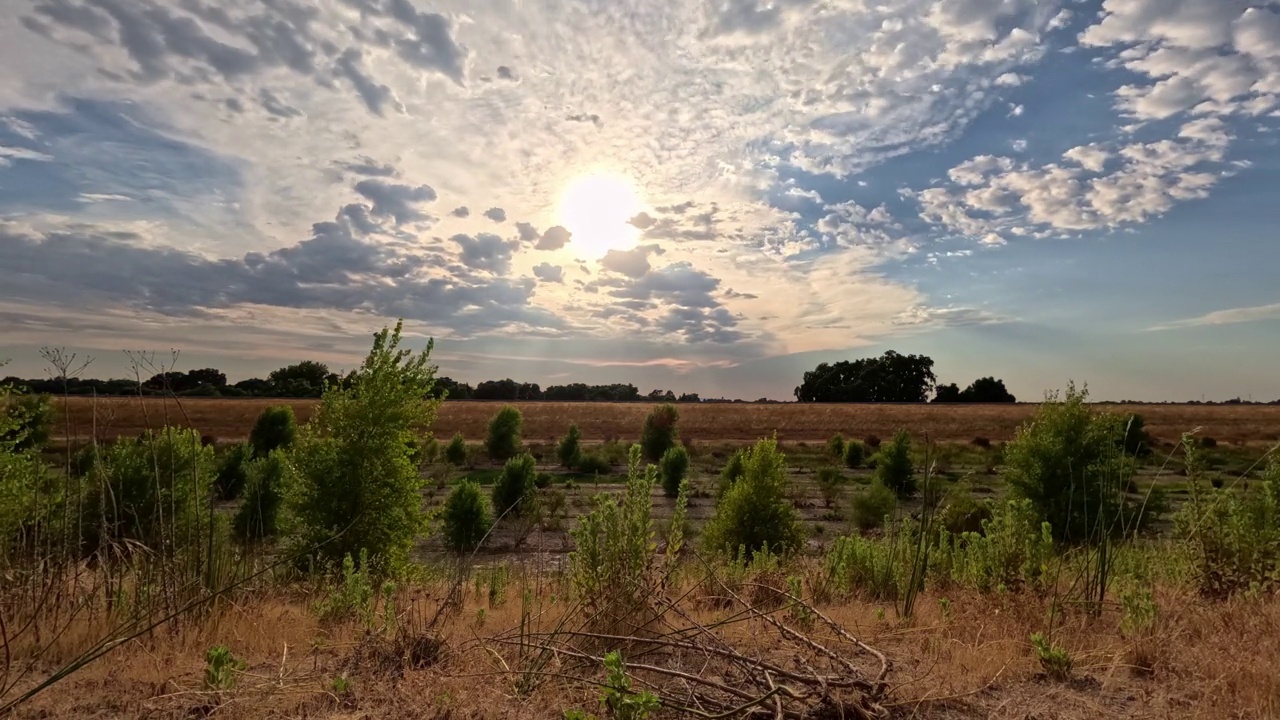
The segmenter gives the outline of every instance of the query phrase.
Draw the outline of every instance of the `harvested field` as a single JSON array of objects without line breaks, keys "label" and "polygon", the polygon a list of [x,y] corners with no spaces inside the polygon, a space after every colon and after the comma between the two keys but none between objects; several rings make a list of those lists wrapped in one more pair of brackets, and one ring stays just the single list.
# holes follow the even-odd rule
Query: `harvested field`
[{"label": "harvested field", "polygon": [[[696,441],[750,441],[776,431],[780,442],[821,441],[838,432],[850,437],[889,436],[901,427],[938,441],[969,441],[979,436],[998,441],[1012,438],[1017,427],[1033,415],[1036,404],[995,405],[727,404],[681,404],[681,436]],[[314,400],[230,399],[92,398],[73,397],[64,401],[70,413],[71,435],[81,437],[135,436],[148,427],[173,424],[193,427],[224,442],[244,439],[258,414],[266,407],[285,403],[292,405],[300,421],[308,419],[318,402]],[[1139,413],[1145,417],[1147,430],[1160,441],[1175,441],[1184,432],[1200,428],[1202,435],[1233,444],[1265,444],[1280,441],[1280,405],[1226,405],[1130,404],[1096,406],[1119,413]],[[635,439],[652,403],[590,403],[516,402],[524,416],[524,436],[532,440],[549,440],[562,434],[576,421],[587,440]],[[488,421],[502,403],[474,401],[446,401],[432,430],[440,438],[460,431],[470,439],[482,438]],[[61,398],[55,404],[61,412],[65,404]]]}]

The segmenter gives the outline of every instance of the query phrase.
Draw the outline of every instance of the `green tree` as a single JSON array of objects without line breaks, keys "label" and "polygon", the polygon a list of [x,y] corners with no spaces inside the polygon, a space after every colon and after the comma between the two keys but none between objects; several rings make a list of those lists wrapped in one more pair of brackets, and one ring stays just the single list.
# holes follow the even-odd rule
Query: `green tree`
[{"label": "green tree", "polygon": [[298,541],[307,547],[317,546],[318,559],[335,567],[346,555],[358,556],[363,549],[377,569],[396,571],[407,563],[412,544],[426,523],[419,492],[423,481],[413,463],[411,443],[421,437],[434,420],[439,402],[428,398],[437,368],[429,363],[432,340],[420,354],[401,348],[402,321],[394,329],[377,332],[369,354],[347,384],[327,386],[314,417],[300,430],[291,455],[296,477],[289,504],[299,524]]},{"label": "green tree", "polygon": [[793,391],[799,402],[924,402],[937,381],[932,369],[934,361],[927,356],[901,355],[891,350],[876,358],[865,358],[854,361],[843,361],[832,364],[822,363],[813,370],[805,373],[802,384]]},{"label": "green tree", "polygon": [[667,403],[656,407],[646,418],[641,434],[640,445],[644,459],[650,462],[658,462],[667,451],[676,444],[678,437],[677,423],[680,416],[675,405]]},{"label": "green tree", "polygon": [[478,483],[466,479],[455,486],[445,502],[441,517],[445,542],[449,548],[459,553],[474,550],[488,533],[493,523],[488,501],[484,496]]},{"label": "green tree", "polygon": [[667,450],[662,457],[659,464],[659,471],[664,494],[668,497],[674,498],[678,496],[681,484],[687,476],[690,463],[689,455],[685,447],[678,445]]},{"label": "green tree", "polygon": [[485,448],[488,455],[494,460],[503,461],[510,459],[520,452],[521,445],[522,415],[519,409],[513,406],[504,406],[490,421],[485,442]]},{"label": "green tree", "polygon": [[566,434],[559,442],[557,446],[557,458],[563,467],[571,468],[577,465],[581,454],[581,432],[576,424],[571,424]]},{"label": "green tree", "polygon": [[851,439],[844,444],[843,461],[846,467],[853,469],[861,468],[865,460],[865,447],[860,441]]},{"label": "green tree", "polygon": [[875,479],[890,489],[900,498],[908,498],[916,495],[917,487],[914,468],[911,457],[911,443],[909,434],[904,430],[898,430],[891,442],[879,450],[876,457]]},{"label": "green tree", "polygon": [[750,555],[766,548],[770,553],[785,555],[799,550],[802,546],[804,534],[798,513],[787,497],[788,483],[784,455],[777,447],[776,438],[761,439],[743,455],[742,476],[728,488],[718,504],[714,516],[704,529],[704,541],[709,549],[733,557],[741,547]]},{"label": "green tree", "polygon": [[11,392],[4,396],[0,409],[7,417],[9,421],[1,439],[11,442],[14,449],[21,451],[43,449],[51,439],[55,416],[50,396],[45,394],[15,394]]},{"label": "green tree", "polygon": [[233,522],[233,529],[240,539],[248,541],[264,539],[276,536],[280,529],[281,510],[284,498],[284,487],[287,475],[287,463],[284,450],[276,450],[265,457],[249,462],[247,470],[248,479],[244,498]]},{"label": "green tree", "polygon": [[536,464],[532,455],[525,453],[507,460],[501,474],[494,484],[493,493],[494,511],[500,516],[509,514],[516,516],[524,514],[529,508],[535,496],[536,490]]},{"label": "green tree", "polygon": [[464,437],[461,432],[456,432],[446,447],[444,453],[446,459],[451,465],[460,466],[465,464],[467,460],[467,446]]},{"label": "green tree", "polygon": [[296,437],[297,427],[294,412],[290,405],[267,407],[258,417],[249,435],[249,443],[252,448],[252,454],[255,459],[264,458],[275,450],[291,446]]}]

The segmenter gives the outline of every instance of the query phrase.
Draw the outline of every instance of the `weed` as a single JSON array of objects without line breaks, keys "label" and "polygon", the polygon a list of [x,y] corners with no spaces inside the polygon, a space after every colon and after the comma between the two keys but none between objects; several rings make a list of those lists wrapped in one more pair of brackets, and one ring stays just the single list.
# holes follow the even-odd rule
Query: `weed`
[{"label": "weed", "polygon": [[361,550],[359,568],[351,556],[347,555],[343,559],[340,578],[336,586],[331,585],[325,595],[313,606],[313,611],[322,622],[332,623],[358,617],[366,626],[372,626],[374,614],[374,586],[369,574],[367,551]]},{"label": "weed", "polygon": [[617,720],[645,720],[660,707],[659,697],[647,690],[632,692],[630,680],[626,672],[625,665],[620,652],[613,651],[605,655],[603,662],[606,670],[606,681],[601,700]]},{"label": "weed", "polygon": [[1071,677],[1072,669],[1072,658],[1065,648],[1051,643],[1044,634],[1037,632],[1030,635],[1030,640],[1039,662],[1046,675],[1054,680],[1065,681]]},{"label": "weed", "polygon": [[216,645],[208,649],[205,656],[206,663],[204,675],[204,685],[208,690],[223,691],[234,689],[238,675],[248,669],[245,661],[237,657],[224,645]]}]

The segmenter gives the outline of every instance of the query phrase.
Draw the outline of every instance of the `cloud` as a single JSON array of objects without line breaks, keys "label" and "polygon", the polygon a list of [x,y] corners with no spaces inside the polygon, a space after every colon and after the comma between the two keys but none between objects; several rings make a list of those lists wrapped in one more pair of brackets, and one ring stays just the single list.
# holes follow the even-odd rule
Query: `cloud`
[{"label": "cloud", "polygon": [[441,14],[417,10],[409,0],[346,0],[364,12],[396,20],[407,34],[395,37],[385,34],[377,37],[382,43],[390,45],[403,60],[417,68],[439,72],[460,85],[464,84],[468,51],[454,40],[453,25],[450,19]]},{"label": "cloud", "polygon": [[598,114],[593,114],[580,113],[576,114],[572,114],[565,117],[566,120],[571,122],[586,123],[590,123],[600,127],[602,124],[602,120]]},{"label": "cloud", "polygon": [[[572,233],[562,226],[557,225],[549,228],[542,234],[536,246],[537,250],[557,250],[563,248],[571,239]],[[522,228],[521,235],[524,238],[525,232]]]},{"label": "cloud", "polygon": [[53,157],[47,154],[37,151],[25,148],[15,147],[8,147],[0,144],[0,167],[12,165],[16,161],[48,162],[53,161]]},{"label": "cloud", "polygon": [[608,270],[634,279],[644,276],[651,268],[648,258],[651,254],[662,254],[663,250],[657,244],[640,245],[632,250],[609,250],[599,262],[600,266]]},{"label": "cloud", "polygon": [[499,223],[505,222],[506,218],[506,213],[502,208],[492,207],[484,212],[484,216],[494,222]]},{"label": "cloud", "polygon": [[564,271],[563,267],[544,262],[535,266],[533,269],[534,276],[545,282],[563,283],[564,279]]},{"label": "cloud", "polygon": [[507,241],[496,235],[489,233],[480,233],[473,237],[463,234],[454,235],[451,239],[461,247],[461,261],[470,268],[487,271],[497,275],[504,275],[509,271],[512,255],[518,247],[517,241]]},{"label": "cloud", "polygon": [[538,240],[540,236],[539,232],[532,224],[525,222],[517,222],[515,225],[519,234],[519,239],[523,242],[529,243]]},{"label": "cloud", "polygon": [[504,66],[498,66],[496,70],[496,74],[499,79],[510,81],[518,81],[518,74],[511,67],[503,65]]},{"label": "cloud", "polygon": [[1237,308],[1214,311],[1201,316],[1174,321],[1148,328],[1152,331],[1162,331],[1207,326],[1214,326],[1247,323],[1251,322],[1280,320],[1280,303],[1260,306]]},{"label": "cloud", "polygon": [[413,186],[372,179],[366,179],[356,183],[354,187],[356,192],[373,202],[372,214],[376,216],[391,216],[397,225],[424,219],[426,215],[414,206],[436,200],[438,196],[430,186],[424,185]]},{"label": "cloud", "polygon": [[344,52],[334,63],[334,73],[350,82],[370,112],[381,117],[384,113],[384,108],[389,107],[399,113],[405,112],[405,108],[387,85],[378,83],[365,73],[362,62],[363,54],[360,50],[352,48]]},{"label": "cloud", "polygon": [[1108,151],[1095,143],[1084,146],[1074,147],[1063,153],[1064,158],[1071,161],[1092,172],[1102,172],[1107,161],[1112,156]]},{"label": "cloud", "polygon": [[362,156],[353,162],[341,162],[337,165],[350,172],[371,177],[393,177],[399,174],[396,168],[388,164],[382,164],[366,156]]},{"label": "cloud", "polygon": [[463,206],[455,208],[450,214],[455,217],[461,218],[465,218],[469,217],[470,213],[469,207]]}]

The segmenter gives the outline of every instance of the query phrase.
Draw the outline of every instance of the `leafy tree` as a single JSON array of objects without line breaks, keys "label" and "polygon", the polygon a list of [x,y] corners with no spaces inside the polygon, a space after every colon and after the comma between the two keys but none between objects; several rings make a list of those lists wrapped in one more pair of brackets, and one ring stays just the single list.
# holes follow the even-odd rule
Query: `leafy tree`
[{"label": "leafy tree", "polygon": [[207,386],[219,389],[227,387],[227,379],[225,374],[218,370],[213,368],[205,368],[189,371],[187,374],[187,379],[190,384],[200,386]]},{"label": "leafy tree", "polygon": [[788,480],[784,455],[777,447],[776,438],[759,440],[744,456],[742,476],[727,489],[717,506],[715,514],[704,530],[704,541],[709,549],[733,557],[741,547],[750,556],[766,548],[771,553],[786,555],[801,549],[804,533],[797,510],[787,498]]},{"label": "leafy tree", "polygon": [[273,371],[269,374],[267,380],[274,385],[282,385],[293,381],[297,381],[309,386],[323,388],[325,384],[336,377],[325,363],[310,360],[283,367]]},{"label": "leafy tree", "polygon": [[823,363],[813,370],[805,373],[802,384],[793,391],[799,402],[924,402],[937,381],[932,369],[934,360],[925,356],[901,355],[891,350],[880,357],[838,362],[833,364]]},{"label": "leafy tree", "polygon": [[559,442],[557,448],[557,456],[560,463],[563,467],[574,467],[578,462],[581,452],[581,434],[577,424],[571,424],[566,434]]},{"label": "leafy tree", "polygon": [[412,459],[411,442],[421,437],[434,420],[439,402],[428,398],[437,368],[429,363],[432,340],[420,354],[401,348],[402,321],[392,330],[385,328],[375,335],[372,348],[347,387],[328,385],[313,418],[299,432],[292,454],[297,483],[289,504],[299,524],[298,540],[305,547],[317,546],[318,558],[335,566],[344,557],[366,551],[377,569],[396,571],[407,563],[412,544],[426,522],[419,493],[422,481]]},{"label": "leafy tree", "polygon": [[272,452],[278,449],[290,447],[295,440],[297,429],[295,416],[291,406],[282,405],[267,408],[259,415],[249,435],[249,442],[255,459],[267,457]]},{"label": "leafy tree", "polygon": [[259,378],[252,378],[240,381],[231,386],[234,389],[250,396],[269,396],[272,385],[269,381]]},{"label": "leafy tree", "polygon": [[473,393],[473,399],[480,400],[505,400],[509,401],[528,400],[543,400],[541,389],[537,383],[519,383],[506,377],[506,379],[494,381],[483,381],[476,386]]},{"label": "leafy tree", "polygon": [[960,394],[960,402],[979,403],[1011,403],[1016,402],[1015,396],[1008,392],[1002,380],[998,380],[993,377],[983,377],[975,381]]},{"label": "leafy tree", "polygon": [[11,443],[14,450],[20,452],[43,449],[50,441],[55,420],[55,414],[49,395],[32,393],[16,394],[7,392],[0,400],[0,412],[7,418],[6,428],[0,431],[0,441]]},{"label": "leafy tree", "polygon": [[519,516],[529,510],[536,493],[536,464],[532,455],[525,453],[508,459],[493,489],[493,499],[494,511],[500,516],[508,514]]},{"label": "leafy tree", "polygon": [[456,432],[446,447],[444,452],[446,461],[451,464],[456,466],[460,466],[465,464],[467,460],[467,448],[465,439],[461,432]]},{"label": "leafy tree", "polygon": [[950,384],[940,385],[936,387],[934,403],[957,403],[961,402],[961,390],[955,382]]},{"label": "leafy tree", "polygon": [[678,411],[674,405],[667,403],[657,407],[647,416],[641,434],[640,445],[644,459],[650,462],[658,462],[668,450],[676,444],[678,437],[677,423],[679,416]]},{"label": "leafy tree", "polygon": [[677,402],[684,403],[697,403],[701,402],[700,396],[696,393],[684,393],[679,396]]},{"label": "leafy tree", "polygon": [[676,402],[677,397],[672,391],[668,390],[654,389],[647,396],[648,400],[660,402]]},{"label": "leafy tree", "polygon": [[891,441],[877,452],[875,478],[886,487],[892,490],[900,498],[908,498],[914,496],[917,490],[914,467],[910,456],[911,448],[910,435],[904,430],[899,430]]},{"label": "leafy tree", "polygon": [[1103,529],[1108,533],[1116,531],[1121,510],[1118,490],[1129,475],[1129,466],[1118,447],[1123,437],[1122,419],[1114,415],[1092,412],[1086,403],[1088,390],[1078,390],[1071,383],[1061,399],[1056,393],[1048,394],[1030,421],[1018,429],[1015,439],[1005,445],[1003,475],[1015,495],[1029,500],[1041,519],[1050,523],[1055,540],[1070,542],[1084,542]]},{"label": "leafy tree", "polygon": [[465,400],[472,399],[474,392],[473,388],[469,384],[453,380],[452,378],[446,377],[438,377],[432,391],[432,397],[437,398],[445,398],[455,400]]},{"label": "leafy tree", "polygon": [[522,425],[522,415],[518,408],[511,406],[505,406],[492,418],[489,424],[485,444],[486,453],[494,460],[504,461],[516,455],[520,450],[522,443],[521,431]]},{"label": "leafy tree", "polygon": [[284,451],[276,450],[263,457],[248,464],[245,496],[234,519],[233,526],[236,535],[243,540],[250,541],[273,537],[279,532],[281,511],[283,505],[287,468]]},{"label": "leafy tree", "polygon": [[238,443],[226,451],[219,464],[214,483],[215,488],[219,497],[224,500],[232,500],[240,497],[248,481],[247,467],[253,455],[253,448],[247,443]]},{"label": "leafy tree", "polygon": [[668,497],[677,497],[681,485],[688,473],[690,462],[688,451],[683,446],[677,445],[668,449],[663,455],[659,464],[659,472],[664,493]]},{"label": "leafy tree", "polygon": [[449,548],[459,553],[474,550],[489,531],[493,523],[488,501],[484,496],[478,483],[466,479],[455,486],[446,501],[442,513],[443,532],[445,541]]}]

